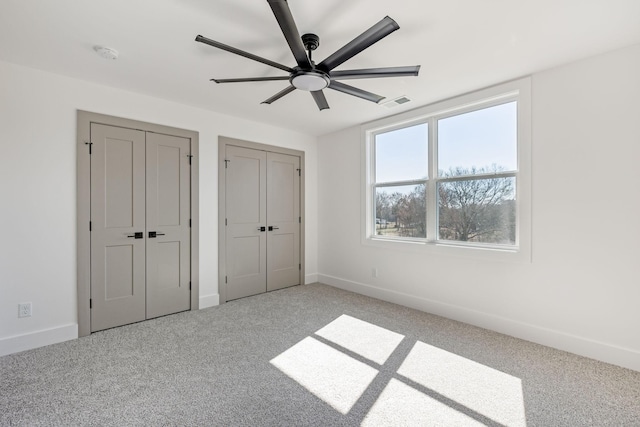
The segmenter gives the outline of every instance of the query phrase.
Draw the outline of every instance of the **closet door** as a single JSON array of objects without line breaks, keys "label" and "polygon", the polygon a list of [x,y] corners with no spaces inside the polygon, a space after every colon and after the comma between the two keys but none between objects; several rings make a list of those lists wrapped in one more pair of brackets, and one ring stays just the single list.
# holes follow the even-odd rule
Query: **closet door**
[{"label": "closet door", "polygon": [[189,161],[190,149],[190,139],[148,132],[146,136],[146,260],[146,317],[151,318],[183,311],[190,309],[190,167]]},{"label": "closet door", "polygon": [[225,192],[225,238],[225,301],[301,284],[300,235],[301,230],[300,203],[300,157],[256,149],[227,145],[225,149]]},{"label": "closet door", "polygon": [[145,133],[141,131],[91,123],[91,302],[91,332],[144,320],[145,314]]},{"label": "closet door", "polygon": [[225,178],[226,210],[225,215],[226,297],[226,301],[266,292],[266,252],[267,236],[266,229],[267,221],[266,210],[267,206],[266,195],[266,152],[234,146],[227,146],[225,156]]},{"label": "closet door", "polygon": [[267,291],[269,291],[300,284],[300,157],[270,152],[267,155],[267,219],[268,225],[267,248]]}]

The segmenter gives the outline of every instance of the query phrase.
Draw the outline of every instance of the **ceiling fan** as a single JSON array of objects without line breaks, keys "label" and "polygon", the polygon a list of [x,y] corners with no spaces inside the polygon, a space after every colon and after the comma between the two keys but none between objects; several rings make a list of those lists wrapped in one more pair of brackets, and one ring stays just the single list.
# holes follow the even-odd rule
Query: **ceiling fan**
[{"label": "ceiling fan", "polygon": [[286,0],[267,0],[272,10],[297,63],[293,68],[255,55],[199,35],[194,40],[288,72],[288,76],[220,79],[210,79],[218,83],[229,83],[286,80],[290,82],[289,86],[261,103],[270,104],[297,89],[310,92],[320,110],[330,108],[322,89],[328,88],[377,103],[385,97],[340,82],[340,80],[388,77],[417,76],[421,65],[333,71],[338,66],[393,32],[400,27],[394,20],[387,16],[318,64],[312,60],[312,53],[319,45],[319,37],[314,34],[303,34],[301,38]]}]

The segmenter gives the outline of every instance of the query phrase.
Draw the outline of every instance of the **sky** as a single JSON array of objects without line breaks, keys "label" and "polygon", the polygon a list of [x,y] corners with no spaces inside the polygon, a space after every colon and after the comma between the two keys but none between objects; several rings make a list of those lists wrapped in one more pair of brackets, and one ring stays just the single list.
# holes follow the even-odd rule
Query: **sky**
[{"label": "sky", "polygon": [[[517,170],[517,124],[516,120],[517,108],[516,101],[438,120],[438,169],[446,171],[456,167],[490,167],[493,163],[507,170]],[[426,177],[428,173],[427,147],[428,125],[425,123],[377,135],[375,140],[376,160],[376,182],[387,182],[403,180],[421,179]]]}]

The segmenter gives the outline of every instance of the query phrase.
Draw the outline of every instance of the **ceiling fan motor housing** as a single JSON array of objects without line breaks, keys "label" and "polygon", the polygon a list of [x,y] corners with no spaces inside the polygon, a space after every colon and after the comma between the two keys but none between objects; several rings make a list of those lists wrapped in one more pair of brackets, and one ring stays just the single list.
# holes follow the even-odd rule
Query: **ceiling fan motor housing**
[{"label": "ceiling fan motor housing", "polygon": [[301,36],[301,38],[304,46],[307,51],[311,51],[316,50],[319,45],[319,38],[320,37],[315,34],[309,33],[307,33]]},{"label": "ceiling fan motor housing", "polygon": [[289,79],[291,84],[298,89],[313,92],[322,90],[329,86],[330,82],[331,82],[329,73],[324,70],[318,69],[311,58],[311,52],[317,49],[319,45],[319,36],[312,33],[304,33],[301,37],[304,47],[308,51],[309,61],[311,65],[311,69],[305,69],[298,67],[294,68],[294,70],[291,74]]}]

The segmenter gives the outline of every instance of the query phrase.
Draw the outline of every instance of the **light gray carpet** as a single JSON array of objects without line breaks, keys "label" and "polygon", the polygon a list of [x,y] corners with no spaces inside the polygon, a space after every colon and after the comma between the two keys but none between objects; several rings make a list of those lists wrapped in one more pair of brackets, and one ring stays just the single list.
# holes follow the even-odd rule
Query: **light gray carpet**
[{"label": "light gray carpet", "polygon": [[[494,411],[521,411],[527,426],[640,426],[640,372],[620,368],[411,309],[317,284],[295,287],[237,301],[196,312],[188,312],[101,332],[84,338],[0,358],[0,426],[71,426],[80,425],[125,426],[133,425],[318,426],[401,424],[432,425],[509,425]],[[362,383],[349,404],[345,390],[359,386],[354,373],[373,371],[373,380]],[[510,390],[494,385],[503,380],[521,391],[513,402],[508,401]],[[350,323],[364,326],[360,335],[339,328]],[[371,332],[380,345],[374,345],[366,339]]]}]

